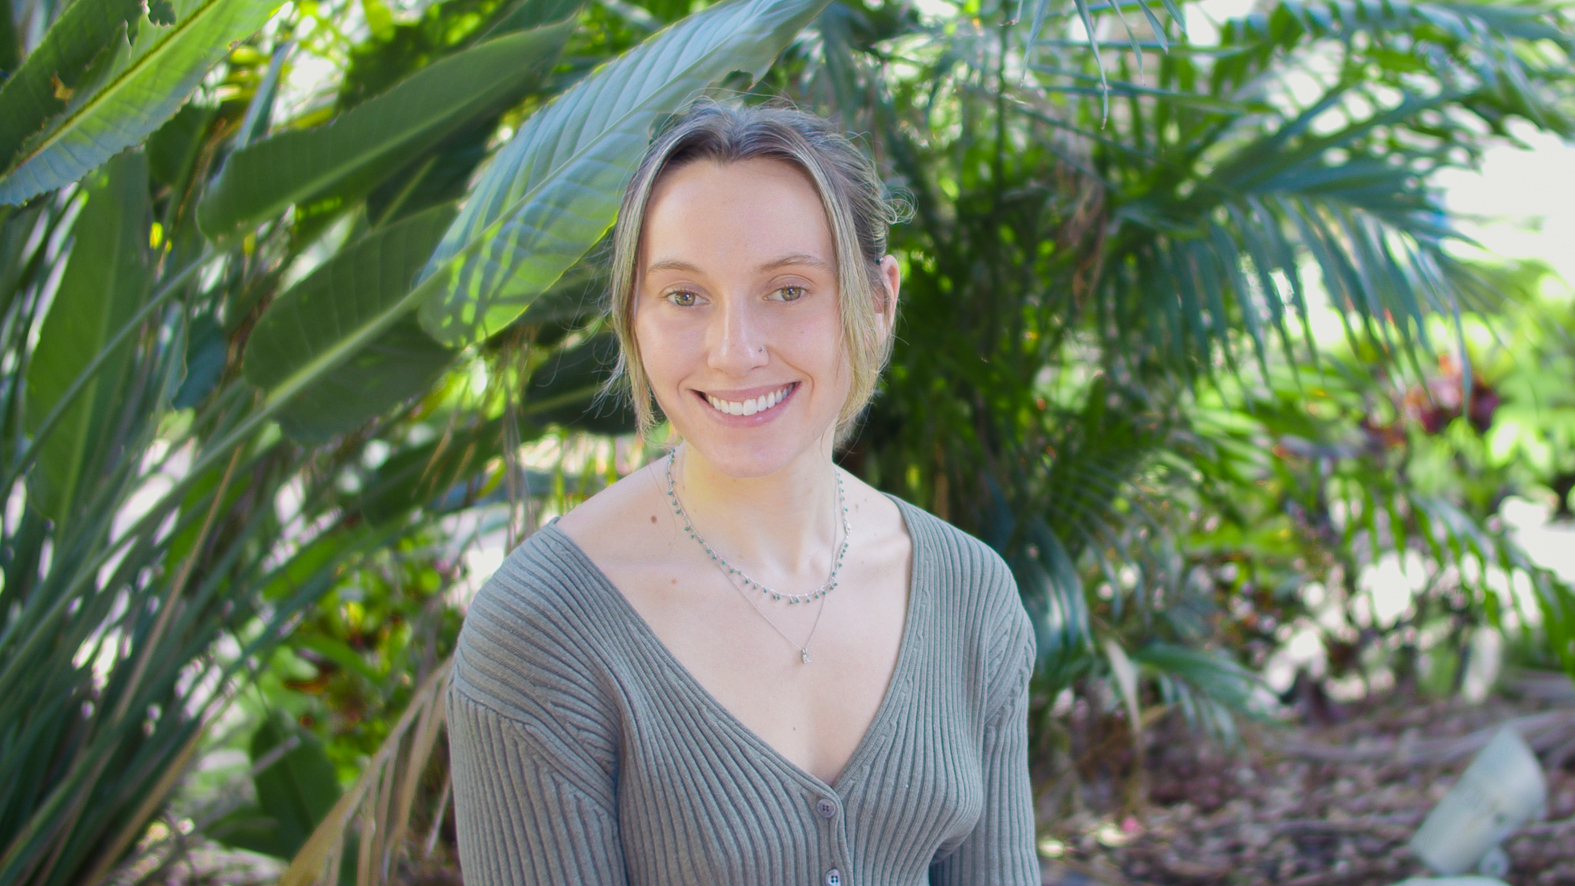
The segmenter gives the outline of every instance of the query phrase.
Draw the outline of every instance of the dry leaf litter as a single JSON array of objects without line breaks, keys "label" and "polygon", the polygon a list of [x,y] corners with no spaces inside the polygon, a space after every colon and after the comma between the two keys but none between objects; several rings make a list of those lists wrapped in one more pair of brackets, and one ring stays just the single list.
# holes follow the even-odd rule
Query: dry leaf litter
[{"label": "dry leaf litter", "polygon": [[1199,736],[1177,718],[1165,718],[1146,732],[1144,768],[1112,775],[1110,769],[1076,772],[1077,786],[1057,791],[1053,784],[1041,799],[1041,850],[1046,884],[1119,886],[1145,884],[1276,884],[1280,886],[1389,886],[1407,878],[1432,875],[1406,844],[1421,822],[1501,725],[1512,724],[1538,755],[1548,786],[1547,816],[1523,826],[1502,844],[1512,866],[1503,879],[1512,886],[1575,886],[1575,688],[1562,674],[1523,679],[1516,693],[1474,705],[1456,701],[1420,703],[1391,697],[1348,712],[1338,724],[1292,726],[1260,724],[1245,728],[1235,750]]}]

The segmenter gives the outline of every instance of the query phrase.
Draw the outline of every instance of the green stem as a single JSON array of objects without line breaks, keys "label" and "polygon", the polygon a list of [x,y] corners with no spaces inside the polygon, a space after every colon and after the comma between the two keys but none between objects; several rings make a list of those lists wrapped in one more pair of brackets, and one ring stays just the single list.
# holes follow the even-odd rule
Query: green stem
[{"label": "green stem", "polygon": [[16,463],[10,470],[0,485],[0,489],[11,489],[35,460],[41,444],[53,430],[104,363],[130,335],[157,310],[170,300],[192,273],[202,266],[211,255],[211,250],[205,249],[203,255],[184,268],[165,284],[109,341],[80,372],[37,429]]}]

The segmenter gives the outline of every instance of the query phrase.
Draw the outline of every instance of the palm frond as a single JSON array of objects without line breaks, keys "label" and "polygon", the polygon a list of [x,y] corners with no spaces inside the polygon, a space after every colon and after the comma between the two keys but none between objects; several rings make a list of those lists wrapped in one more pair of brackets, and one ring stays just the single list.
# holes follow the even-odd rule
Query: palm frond
[{"label": "palm frond", "polygon": [[356,882],[362,886],[391,882],[405,845],[417,793],[440,737],[445,717],[443,700],[451,663],[446,661],[423,680],[408,706],[351,790],[346,791],[311,836],[280,879],[279,886],[303,886],[339,883],[346,848],[354,843]]}]

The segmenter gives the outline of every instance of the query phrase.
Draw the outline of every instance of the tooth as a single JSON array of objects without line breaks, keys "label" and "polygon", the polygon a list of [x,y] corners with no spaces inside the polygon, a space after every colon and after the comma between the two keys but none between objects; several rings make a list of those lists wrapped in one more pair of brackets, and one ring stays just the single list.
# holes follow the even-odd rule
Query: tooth
[{"label": "tooth", "polygon": [[794,386],[789,384],[775,391],[740,402],[724,400],[713,395],[705,395],[708,402],[717,410],[734,416],[747,416],[757,414],[772,408],[782,402]]}]

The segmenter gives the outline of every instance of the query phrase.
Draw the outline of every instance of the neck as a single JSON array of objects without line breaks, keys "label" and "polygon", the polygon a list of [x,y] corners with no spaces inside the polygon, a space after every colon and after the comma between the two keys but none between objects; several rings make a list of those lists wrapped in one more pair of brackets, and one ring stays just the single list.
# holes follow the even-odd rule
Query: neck
[{"label": "neck", "polygon": [[804,592],[824,583],[841,536],[842,513],[838,510],[837,474],[828,448],[824,454],[800,459],[772,476],[739,479],[720,473],[689,446],[681,446],[671,467],[675,492],[695,528],[710,547],[755,580],[793,593]]}]

